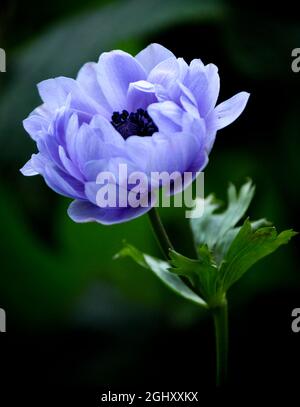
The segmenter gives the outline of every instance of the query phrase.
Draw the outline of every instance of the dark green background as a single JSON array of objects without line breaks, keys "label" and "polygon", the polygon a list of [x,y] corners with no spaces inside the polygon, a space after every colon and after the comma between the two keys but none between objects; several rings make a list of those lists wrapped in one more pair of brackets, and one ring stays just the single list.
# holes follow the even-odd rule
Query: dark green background
[{"label": "dark green background", "polygon": [[[214,368],[214,343],[212,326],[208,316],[168,291],[155,277],[129,260],[113,261],[112,256],[120,249],[123,238],[151,254],[160,255],[150,231],[147,216],[125,224],[107,227],[95,224],[74,224],[65,213],[69,202],[48,189],[41,177],[25,178],[18,171],[36,148],[22,127],[22,120],[40,103],[35,84],[41,80],[58,75],[74,76],[84,62],[97,59],[101,52],[121,48],[134,54],[151,42],[159,42],[187,60],[200,57],[205,63],[214,62],[219,68],[221,79],[221,101],[242,90],[252,93],[248,105],[239,120],[219,133],[205,173],[205,193],[215,192],[224,199],[229,180],[240,185],[249,175],[258,187],[249,213],[252,218],[268,217],[280,230],[292,227],[299,231],[298,209],[299,205],[300,75],[291,71],[291,50],[300,46],[299,14],[286,2],[282,5],[214,0],[133,0],[129,1],[71,0],[49,2],[1,0],[0,45],[7,52],[7,73],[0,73],[0,149],[1,167],[0,194],[1,238],[0,305],[7,311],[7,366],[13,378],[52,385],[89,386],[162,386],[170,381],[184,389],[200,389],[213,384]],[[297,334],[291,332],[291,310],[300,305],[299,258],[296,239],[254,267],[229,293],[231,342],[230,355],[231,384],[291,382],[298,380],[292,369],[300,362]],[[181,209],[166,209],[160,212],[177,249],[189,255],[189,228]]]}]

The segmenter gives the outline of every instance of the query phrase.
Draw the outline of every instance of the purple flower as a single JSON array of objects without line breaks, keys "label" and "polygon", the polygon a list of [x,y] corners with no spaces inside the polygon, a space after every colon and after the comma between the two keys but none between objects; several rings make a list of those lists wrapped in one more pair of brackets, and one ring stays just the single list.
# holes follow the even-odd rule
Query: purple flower
[{"label": "purple flower", "polygon": [[[127,53],[119,50],[101,54],[98,63],[87,63],[81,68],[76,79],[61,77],[42,81],[37,87],[44,103],[32,112],[24,122],[25,129],[36,143],[38,150],[20,171],[25,175],[41,174],[50,188],[63,195],[74,199],[68,210],[69,216],[76,222],[96,221],[105,224],[123,222],[141,215],[150,209],[152,201],[145,208],[118,205],[114,208],[97,206],[97,194],[100,187],[96,177],[104,170],[114,174],[118,188],[129,189],[118,172],[119,164],[126,164],[129,172],[140,171],[150,177],[151,172],[190,172],[194,174],[205,167],[218,130],[230,124],[242,113],[250,94],[242,92],[215,107],[219,93],[220,81],[217,67],[212,64],[204,65],[200,59],[195,59],[188,65],[183,58],[176,58],[171,51],[158,44],[151,44],[134,57]],[[154,186],[150,182],[144,192],[146,197]]]}]

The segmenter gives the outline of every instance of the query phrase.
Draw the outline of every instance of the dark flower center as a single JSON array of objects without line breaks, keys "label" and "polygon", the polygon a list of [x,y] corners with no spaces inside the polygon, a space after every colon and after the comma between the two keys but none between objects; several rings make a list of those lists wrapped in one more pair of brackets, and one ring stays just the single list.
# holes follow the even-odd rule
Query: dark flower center
[{"label": "dark flower center", "polygon": [[142,136],[152,136],[153,133],[158,131],[158,129],[149,115],[145,110],[140,108],[135,112],[128,113],[128,111],[124,110],[120,113],[118,112],[114,112],[111,119],[111,122],[114,127],[122,136],[126,140],[129,136],[133,135]]}]

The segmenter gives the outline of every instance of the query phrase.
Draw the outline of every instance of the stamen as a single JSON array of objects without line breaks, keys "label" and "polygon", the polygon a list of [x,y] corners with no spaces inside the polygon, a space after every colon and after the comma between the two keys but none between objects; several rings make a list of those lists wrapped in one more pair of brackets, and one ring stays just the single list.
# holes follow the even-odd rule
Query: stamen
[{"label": "stamen", "polygon": [[158,132],[158,129],[149,115],[148,112],[143,109],[139,108],[135,113],[133,112],[129,113],[127,110],[123,110],[121,113],[117,112],[114,112],[111,119],[111,123],[115,128],[122,136],[125,140],[129,137],[133,135],[142,136],[140,137],[148,136],[152,136],[154,132]]}]

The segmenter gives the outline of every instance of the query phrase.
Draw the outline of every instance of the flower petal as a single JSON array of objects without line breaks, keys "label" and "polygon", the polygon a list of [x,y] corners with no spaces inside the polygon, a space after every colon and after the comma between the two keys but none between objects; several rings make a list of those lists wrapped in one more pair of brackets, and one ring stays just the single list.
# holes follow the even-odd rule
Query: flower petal
[{"label": "flower petal", "polygon": [[[81,172],[83,173],[86,163],[93,160],[108,159],[118,155],[125,156],[125,144],[122,144],[113,143],[114,141],[113,137],[119,138],[119,135],[115,134],[116,130],[109,123],[106,129],[102,126],[101,128],[95,128],[84,123],[80,128],[75,139],[75,155],[77,164]],[[103,120],[102,125],[105,124]],[[108,138],[112,135],[111,139]]]},{"label": "flower petal", "polygon": [[84,65],[83,66],[78,73],[77,77],[77,81],[86,94],[98,104],[97,111],[109,120],[111,116],[110,111],[111,109],[106,99],[98,82],[98,64],[93,62],[89,62]]},{"label": "flower petal", "polygon": [[183,107],[187,112],[191,114],[192,117],[196,119],[200,119],[197,103],[193,94],[186,86],[179,82],[178,85],[182,93],[180,97],[180,102]]},{"label": "flower petal", "polygon": [[121,135],[112,125],[109,121],[100,115],[95,115],[97,116],[94,116],[90,124],[91,129],[96,129],[100,130],[101,134],[101,140],[105,143],[112,144],[119,147],[124,147],[125,143],[125,141]]},{"label": "flower petal", "polygon": [[223,102],[216,107],[213,112],[213,124],[210,126],[217,130],[218,130],[223,128],[230,124],[238,118],[243,111],[247,103],[250,94],[246,92],[240,92],[231,98]]},{"label": "flower petal", "polygon": [[32,165],[31,158],[20,170],[23,175],[26,176],[32,176],[40,174],[32,167]]},{"label": "flower petal", "polygon": [[66,127],[65,138],[66,151],[71,160],[75,163],[77,162],[76,145],[76,140],[77,134],[79,130],[79,122],[78,117],[76,113],[73,113],[70,118],[68,122]]},{"label": "flower petal", "polygon": [[59,77],[43,81],[38,84],[38,88],[40,95],[42,99],[47,105],[51,109],[55,110],[61,107],[66,105],[69,94],[70,96],[70,107],[73,109],[86,114],[91,115],[99,113],[99,105],[90,97],[81,88],[76,80],[70,78],[64,77]]},{"label": "flower petal", "polygon": [[37,141],[39,137],[41,137],[48,130],[50,123],[51,119],[40,115],[35,113],[35,110],[34,112],[26,118],[23,122],[23,126],[24,128],[31,137],[33,140]]},{"label": "flower petal", "polygon": [[220,80],[218,72],[218,68],[213,64],[203,65],[202,60],[196,59],[191,62],[188,74],[184,83],[192,92],[197,101],[199,111],[202,117],[206,117],[206,116],[215,106],[219,94],[220,86]]},{"label": "flower petal", "polygon": [[77,163],[81,171],[83,170],[86,162],[103,158],[105,146],[102,141],[97,131],[93,129],[88,125],[84,123],[80,128],[76,136],[75,143],[75,150],[77,159]]},{"label": "flower petal", "polygon": [[58,153],[59,151],[59,156],[62,164],[67,172],[73,177],[83,182],[84,181],[82,173],[79,170],[69,158],[68,158],[66,153],[63,147],[61,146],[59,146]]},{"label": "flower petal", "polygon": [[182,123],[183,110],[176,104],[171,101],[165,101],[167,102],[155,103],[150,105],[147,110],[150,116],[153,120],[161,133],[170,133],[180,131]]},{"label": "flower petal", "polygon": [[64,196],[75,198],[84,198],[85,196],[84,191],[83,184],[78,181],[52,164],[47,164],[45,167],[43,176],[48,186],[56,192]]},{"label": "flower petal", "polygon": [[148,76],[147,80],[152,83],[161,85],[163,88],[167,89],[171,87],[171,85],[175,83],[180,73],[180,67],[178,61],[175,57],[170,57],[157,65],[152,69]]},{"label": "flower petal", "polygon": [[50,161],[51,161],[60,167],[62,165],[61,162],[58,151],[58,146],[57,142],[55,138],[52,134],[47,133],[41,138],[37,140],[37,144],[39,152]]},{"label": "flower petal", "polygon": [[105,225],[109,225],[123,222],[131,220],[140,216],[147,212],[151,209],[151,206],[147,207],[129,208],[101,208],[87,201],[81,200],[74,200],[70,205],[68,209],[68,214],[70,218],[74,221],[79,223],[92,222],[97,222]]},{"label": "flower petal", "polygon": [[64,105],[68,95],[57,79],[51,79],[45,80],[41,82],[37,85],[40,96],[44,103],[51,109],[56,109]]},{"label": "flower petal", "polygon": [[127,105],[127,92],[130,83],[145,79],[146,79],[146,74],[144,70],[137,60],[129,54],[122,51],[112,51],[110,52],[101,54],[98,64],[98,80],[103,93],[105,96],[111,108],[111,112],[126,109]]},{"label": "flower petal", "polygon": [[40,174],[44,175],[44,170],[45,166],[49,163],[49,160],[44,156],[40,153],[36,154],[33,154],[31,158],[31,165],[34,170]]},{"label": "flower petal", "polygon": [[100,172],[108,171],[109,158],[102,158],[104,159],[96,160],[92,160],[87,162],[84,167],[83,171],[85,178],[88,182],[96,181],[97,178]]},{"label": "flower petal", "polygon": [[152,103],[157,101],[155,94],[155,85],[149,82],[142,80],[143,81],[138,81],[130,84],[128,89],[127,100],[127,110],[130,112],[135,112],[139,108],[146,109]]},{"label": "flower petal", "polygon": [[140,52],[135,57],[144,68],[147,74],[157,65],[161,62],[171,57],[175,57],[173,53],[166,48],[161,45],[156,43],[152,43]]},{"label": "flower petal", "polygon": [[163,133],[155,133],[150,137],[141,137],[133,136],[126,139],[128,155],[136,167],[141,171],[146,173],[149,178],[152,172],[166,172],[170,174],[176,171],[182,173],[185,171],[194,171],[197,164],[196,170],[200,170],[204,165],[206,159],[205,128],[203,120],[192,120],[187,117],[182,120],[183,125],[182,130]]}]

